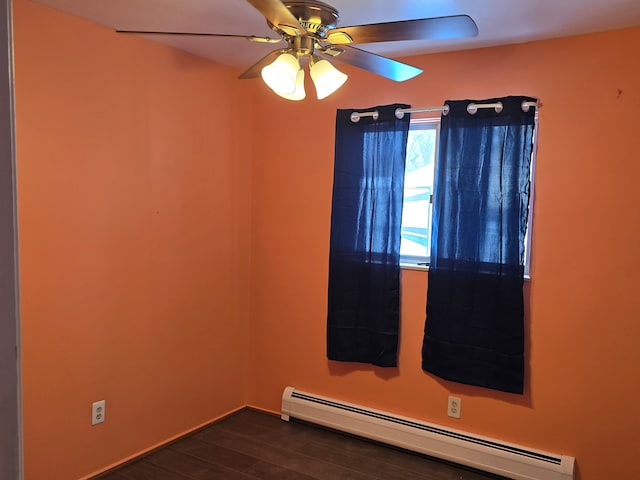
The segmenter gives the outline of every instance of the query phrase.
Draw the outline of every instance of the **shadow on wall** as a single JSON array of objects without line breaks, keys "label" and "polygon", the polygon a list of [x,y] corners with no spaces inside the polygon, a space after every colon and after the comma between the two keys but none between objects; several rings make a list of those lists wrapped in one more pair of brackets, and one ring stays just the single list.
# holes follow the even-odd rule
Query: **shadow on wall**
[{"label": "shadow on wall", "polygon": [[333,376],[344,376],[356,372],[372,372],[378,377],[384,380],[389,380],[399,376],[400,372],[398,367],[380,367],[373,365],[363,363],[349,362],[341,362],[329,360],[327,362],[329,373]]}]

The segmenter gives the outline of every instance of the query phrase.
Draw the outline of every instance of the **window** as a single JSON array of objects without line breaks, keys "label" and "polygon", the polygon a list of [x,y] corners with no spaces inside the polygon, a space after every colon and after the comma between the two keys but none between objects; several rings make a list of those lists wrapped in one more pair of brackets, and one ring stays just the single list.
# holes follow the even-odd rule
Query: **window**
[{"label": "window", "polygon": [[[401,264],[406,267],[420,267],[425,268],[429,265],[432,218],[434,171],[437,158],[440,121],[439,117],[426,119],[412,119],[407,144],[403,209],[401,231],[401,244],[400,248]],[[529,276],[530,252],[530,233],[532,221],[532,215],[535,156],[536,152],[535,137],[537,133],[538,118],[536,113],[534,143],[531,166],[531,195],[527,233],[525,239],[525,276]]]},{"label": "window", "polygon": [[413,120],[411,122],[407,144],[405,175],[403,212],[402,217],[400,254],[402,264],[427,266],[429,261],[432,214],[432,198],[435,162],[437,157],[439,130],[440,120],[438,118]]}]

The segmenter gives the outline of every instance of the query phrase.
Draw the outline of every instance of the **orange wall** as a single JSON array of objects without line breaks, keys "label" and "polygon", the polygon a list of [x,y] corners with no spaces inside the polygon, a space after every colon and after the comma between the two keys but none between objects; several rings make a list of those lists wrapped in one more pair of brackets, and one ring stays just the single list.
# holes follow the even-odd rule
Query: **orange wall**
[{"label": "orange wall", "polygon": [[[640,308],[632,301],[640,259],[636,246],[640,227],[640,210],[632,199],[640,169],[635,141],[640,107],[640,69],[634,61],[640,41],[639,29],[504,47],[412,58],[426,73],[401,85],[345,67],[351,78],[341,90],[325,101],[286,102],[272,95],[260,82],[237,82],[232,70],[141,39],[115,35],[112,31],[24,0],[14,1],[15,28],[25,464],[26,480],[80,478],[248,403],[275,412],[286,385],[577,457],[579,480],[634,477],[640,418],[632,409],[640,390],[638,379]],[[523,93],[541,98],[531,281],[527,286],[528,364],[524,397],[441,381],[420,371],[426,273],[403,271],[402,322],[399,369],[384,369],[326,361],[324,341],[335,109],[401,102],[418,106],[437,105],[447,98],[482,98]],[[94,428],[89,425],[90,402],[107,399],[107,422]],[[446,398],[451,392],[464,398],[461,420],[446,417]]]},{"label": "orange wall", "polygon": [[[25,475],[26,480],[77,479],[246,404],[249,258],[248,218],[250,195],[246,179],[250,173],[251,147],[246,141],[248,127],[238,128],[241,113],[251,102],[230,69],[138,38],[118,35],[108,29],[24,0],[14,1],[22,329]],[[106,423],[95,427],[90,426],[91,402],[106,399]]]},{"label": "orange wall", "polygon": [[[254,114],[261,127],[254,129],[254,149],[262,154],[254,159],[252,298],[250,403],[276,411],[285,385],[458,428],[576,457],[579,480],[636,477],[640,422],[634,400],[640,397],[639,367],[640,309],[637,299],[639,256],[640,210],[635,199],[640,169],[637,141],[640,124],[640,66],[636,60],[640,39],[640,28],[624,31],[495,48],[417,57],[409,60],[426,70],[423,75],[401,85],[345,67],[351,78],[340,91],[322,103],[310,98],[297,105],[267,94],[259,95]],[[536,95],[541,101],[532,256],[532,279],[528,286],[526,393],[520,396],[446,382],[422,372],[420,359],[427,281],[425,272],[402,272],[402,313],[399,367],[393,370],[327,361],[325,354],[325,321],[335,108],[359,108],[402,101],[417,106],[441,105],[445,99],[486,98],[511,94]],[[459,421],[446,416],[447,395],[462,396],[462,417]]]}]

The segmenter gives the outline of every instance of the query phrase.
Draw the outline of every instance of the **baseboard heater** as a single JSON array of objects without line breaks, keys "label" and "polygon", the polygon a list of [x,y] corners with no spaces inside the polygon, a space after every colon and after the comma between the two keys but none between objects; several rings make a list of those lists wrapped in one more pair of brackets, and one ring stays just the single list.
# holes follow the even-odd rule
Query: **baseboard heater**
[{"label": "baseboard heater", "polygon": [[300,391],[291,386],[284,388],[281,418],[287,422],[291,417],[431,456],[484,471],[493,473],[517,480],[573,480],[575,459],[568,456],[555,454],[468,433],[370,408]]}]

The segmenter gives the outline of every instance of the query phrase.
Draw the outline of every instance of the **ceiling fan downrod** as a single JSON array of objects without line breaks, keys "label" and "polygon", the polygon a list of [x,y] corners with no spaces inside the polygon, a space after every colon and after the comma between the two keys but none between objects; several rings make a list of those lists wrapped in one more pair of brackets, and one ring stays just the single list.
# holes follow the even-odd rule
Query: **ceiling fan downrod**
[{"label": "ceiling fan downrod", "polygon": [[306,57],[314,55],[316,41],[312,37],[306,36],[297,36],[295,37],[291,37],[288,39],[289,45],[289,49],[298,57]]}]

